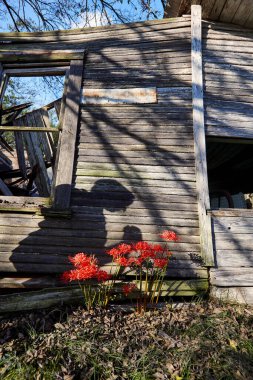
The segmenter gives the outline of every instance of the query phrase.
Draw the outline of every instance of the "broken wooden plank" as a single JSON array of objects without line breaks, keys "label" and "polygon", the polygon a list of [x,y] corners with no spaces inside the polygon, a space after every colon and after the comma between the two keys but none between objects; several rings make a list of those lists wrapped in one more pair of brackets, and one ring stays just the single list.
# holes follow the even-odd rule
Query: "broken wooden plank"
[{"label": "broken wooden plank", "polygon": [[[39,111],[41,115],[44,126],[46,129],[48,133],[46,134],[47,136],[48,142],[50,146],[51,153],[53,158],[53,162],[54,162],[56,153],[56,144],[55,139],[51,132],[51,125],[49,117],[48,111],[46,108],[42,107]],[[60,129],[58,128],[54,128],[57,129],[59,131]],[[53,166],[54,168],[54,163]],[[59,141],[59,138],[58,139]]]},{"label": "broken wooden plank", "polygon": [[[47,135],[48,134],[42,133],[38,133],[38,137],[41,145],[40,145],[43,152],[46,160],[49,162],[53,161],[52,160],[53,152],[51,151],[51,147],[48,140]],[[33,121],[37,128],[45,128],[44,125],[44,124],[40,110],[36,110],[28,114],[31,119],[31,123],[33,123]]]},{"label": "broken wooden plank", "polygon": [[58,121],[60,117],[61,103],[62,99],[59,99],[53,102],[53,106],[55,109],[58,119]]},{"label": "broken wooden plank", "polygon": [[[35,181],[39,194],[46,197],[50,195],[50,182],[48,176],[47,171],[41,150],[39,146],[39,142],[35,132],[29,132],[24,134],[24,138],[26,145],[28,156],[29,161],[32,168],[36,166],[38,167],[38,172],[36,176]],[[25,116],[19,119],[19,123],[29,124],[29,119],[27,119],[25,114]]]},{"label": "broken wooden plank", "polygon": [[25,159],[25,150],[22,133],[23,132],[15,131],[14,134],[16,150],[18,161],[19,168],[22,174],[23,178],[26,178],[27,176],[26,164]]},{"label": "broken wooden plank", "polygon": [[100,104],[138,104],[153,103],[157,103],[157,91],[155,87],[151,87],[149,88],[134,88],[114,89],[116,88],[110,89],[96,89],[86,88],[83,90],[83,94],[82,103],[85,104],[89,104],[93,105]]},{"label": "broken wooden plank", "polygon": [[[45,308],[64,303],[69,303],[73,304],[74,302],[83,303],[84,301],[79,287],[73,286],[50,289],[46,289],[38,291],[32,291],[24,293],[4,295],[0,296],[0,312],[1,314],[9,312],[31,310]],[[177,280],[165,281],[163,290],[161,296],[191,296],[205,294],[208,289],[208,281],[204,279],[193,279],[191,280]],[[118,297],[123,298],[120,288],[118,291]]]}]

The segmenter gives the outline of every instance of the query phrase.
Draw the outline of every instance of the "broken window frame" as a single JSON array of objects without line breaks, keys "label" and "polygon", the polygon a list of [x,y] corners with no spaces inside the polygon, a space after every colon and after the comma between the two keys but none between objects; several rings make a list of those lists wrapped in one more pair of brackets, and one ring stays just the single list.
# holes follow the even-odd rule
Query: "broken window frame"
[{"label": "broken window frame", "polygon": [[[81,96],[84,58],[84,50],[60,51],[47,51],[45,52],[38,52],[26,54],[12,51],[0,55],[0,103],[2,103],[3,98],[8,82],[10,76],[16,76],[21,77],[28,76],[65,75],[65,83],[59,120],[59,136],[55,164],[55,170],[50,197],[45,198],[39,197],[32,197],[8,196],[0,195],[0,210],[20,212],[40,212],[54,216],[60,214],[69,216],[70,212],[70,200],[74,159],[75,146]],[[42,132],[38,129],[32,132]],[[47,128],[45,132],[51,131]],[[26,129],[23,126],[22,132]],[[7,131],[12,128],[6,128]]]}]

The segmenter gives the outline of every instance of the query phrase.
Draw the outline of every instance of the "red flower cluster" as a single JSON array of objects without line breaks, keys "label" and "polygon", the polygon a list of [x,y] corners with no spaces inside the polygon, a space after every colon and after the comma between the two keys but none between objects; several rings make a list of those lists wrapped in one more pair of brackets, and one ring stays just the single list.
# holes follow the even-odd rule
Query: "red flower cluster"
[{"label": "red flower cluster", "polygon": [[122,290],[125,295],[127,296],[132,292],[137,289],[137,286],[135,284],[131,283],[132,284],[126,284],[122,286]]},{"label": "red flower cluster", "polygon": [[69,256],[69,261],[74,265],[75,269],[68,271],[64,272],[61,277],[61,280],[65,282],[80,281],[91,279],[96,279],[102,282],[109,280],[112,277],[104,271],[99,269],[97,259],[93,256],[86,255],[85,253],[78,253],[74,256]]},{"label": "red flower cluster", "polygon": [[[153,264],[154,267],[163,269],[168,263],[169,258],[171,255],[167,248],[159,244],[152,244],[144,241],[140,241],[133,244],[121,244],[117,247],[111,249],[106,253],[113,257],[115,263],[121,266],[126,267],[139,267],[146,263]],[[175,232],[166,230],[159,236],[168,241],[178,241],[179,239]]]},{"label": "red flower cluster", "polygon": [[179,238],[175,232],[166,230],[164,231],[160,234],[160,236],[161,238],[167,241],[178,241],[179,239]]},{"label": "red flower cluster", "polygon": [[167,266],[168,262],[168,258],[159,258],[161,259],[157,258],[159,259],[154,259],[154,267],[159,268],[163,268]]},{"label": "red flower cluster", "polygon": [[114,259],[123,255],[130,253],[132,250],[132,245],[123,243],[117,247],[113,248],[108,251],[107,250],[107,254],[112,255]]}]

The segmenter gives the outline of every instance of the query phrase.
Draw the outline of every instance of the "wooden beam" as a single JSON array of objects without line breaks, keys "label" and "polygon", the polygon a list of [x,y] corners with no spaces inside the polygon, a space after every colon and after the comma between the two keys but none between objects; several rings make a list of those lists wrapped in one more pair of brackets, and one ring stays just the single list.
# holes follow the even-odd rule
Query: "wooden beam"
[{"label": "wooden beam", "polygon": [[0,54],[0,61],[5,62],[38,62],[45,61],[43,62],[58,61],[63,61],[78,60],[83,59],[84,54],[84,50],[50,50],[46,49],[36,50],[29,50],[25,51],[20,49],[21,50],[8,50],[6,46],[6,50],[1,49]]},{"label": "wooden beam", "polygon": [[207,209],[210,209],[210,205],[207,173],[206,150],[205,134],[204,115],[203,88],[202,55],[202,31],[201,6],[197,5],[193,5],[191,9],[192,47],[192,96],[193,118],[194,141],[196,174],[196,185],[198,197],[198,209],[200,229],[200,243],[202,256],[207,266],[214,266],[214,258],[211,225],[211,219],[209,215],[207,215]]},{"label": "wooden beam", "polygon": [[41,206],[48,206],[50,205],[50,201],[49,198],[45,197],[37,197],[17,196],[4,196],[0,195],[0,204],[6,204],[6,206],[8,202],[10,207],[10,203],[14,206],[26,207]]},{"label": "wooden beam", "polygon": [[53,132],[58,133],[59,131],[59,129],[57,128],[46,128],[42,127],[18,126],[0,126],[0,131],[10,131],[27,132]]},{"label": "wooden beam", "polygon": [[[0,314],[17,311],[32,310],[55,306],[56,304],[69,303],[73,304],[74,302],[83,303],[83,297],[79,287],[75,286],[66,286],[63,287],[33,291],[22,293],[3,295],[0,296]],[[189,296],[204,295],[208,290],[208,283],[206,279],[194,279],[190,280],[169,280],[164,282],[164,288],[167,290],[162,290],[161,296]],[[122,299],[121,287],[117,287],[114,292],[116,299]],[[16,280],[16,284],[13,284],[13,288],[19,286],[21,281]],[[6,282],[6,280],[2,280],[0,284]]]},{"label": "wooden beam", "polygon": [[79,60],[75,61],[71,61],[67,89],[66,104],[62,132],[60,138],[60,147],[57,166],[56,168],[55,187],[52,195],[53,197],[53,207],[56,209],[68,209],[70,205],[71,188],[73,171],[76,137],[79,118],[79,112],[81,95],[83,72],[83,60]]},{"label": "wooden beam", "polygon": [[48,67],[38,68],[21,68],[9,69],[5,69],[6,74],[10,75],[12,77],[19,77],[48,76],[61,76],[65,75],[66,71],[68,68],[68,66],[65,66],[61,67],[52,67],[46,68]]},{"label": "wooden beam", "polygon": [[253,218],[253,210],[251,209],[227,209],[223,208],[225,209],[212,210],[208,210],[208,214],[214,217],[240,217]]}]

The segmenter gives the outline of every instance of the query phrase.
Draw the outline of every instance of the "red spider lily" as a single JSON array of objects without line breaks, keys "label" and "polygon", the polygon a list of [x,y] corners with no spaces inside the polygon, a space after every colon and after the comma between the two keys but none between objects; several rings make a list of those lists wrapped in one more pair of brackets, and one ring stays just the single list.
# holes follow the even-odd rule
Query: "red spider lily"
[{"label": "red spider lily", "polygon": [[88,256],[87,254],[83,253],[78,253],[74,256],[69,256],[68,258],[70,262],[74,265],[74,267],[78,268],[79,267],[84,267],[88,265],[97,265],[97,259],[96,259],[92,256]]},{"label": "red spider lily", "polygon": [[119,256],[119,252],[117,248],[113,248],[105,252],[107,253],[107,254],[114,257],[118,257]]},{"label": "red spider lily", "polygon": [[107,281],[112,278],[112,275],[107,273],[107,272],[102,270],[98,270],[97,275],[96,274],[97,279],[99,282],[103,282]]},{"label": "red spider lily", "polygon": [[137,286],[136,285],[132,283],[133,284],[127,284],[123,285],[122,289],[123,293],[127,296],[132,292],[137,289]]},{"label": "red spider lily", "polygon": [[167,241],[175,241],[175,242],[179,240],[179,238],[175,232],[167,230],[164,230],[159,236],[163,239]]},{"label": "red spider lily", "polygon": [[132,250],[132,246],[128,244],[123,243],[116,247],[115,247],[107,251],[107,253],[115,258],[116,258],[123,255],[129,254]]},{"label": "red spider lily", "polygon": [[129,266],[129,260],[127,258],[123,257],[117,257],[115,260],[115,261],[118,265],[126,267]]},{"label": "red spider lily", "polygon": [[159,244],[154,244],[152,249],[154,249],[152,250],[156,253],[163,253],[164,251],[164,247]]},{"label": "red spider lily", "polygon": [[81,281],[89,279],[96,278],[98,272],[98,268],[97,265],[88,265],[85,267],[80,267],[76,269],[68,271],[63,273],[62,277],[61,277],[63,281],[70,281],[68,282],[77,281]]},{"label": "red spider lily", "polygon": [[166,267],[168,263],[168,259],[164,258],[160,258],[162,259],[154,259],[154,267],[157,268],[162,268],[162,269]]},{"label": "red spider lily", "polygon": [[152,245],[144,241],[140,241],[138,242],[133,245],[133,249],[136,251],[148,251],[152,250]]},{"label": "red spider lily", "polygon": [[130,257],[128,260],[128,266],[132,267],[136,266],[139,267],[143,264],[144,260],[142,257]]},{"label": "red spider lily", "polygon": [[118,251],[119,249],[120,255],[122,255],[129,254],[132,250],[132,245],[123,243],[118,246]]}]

